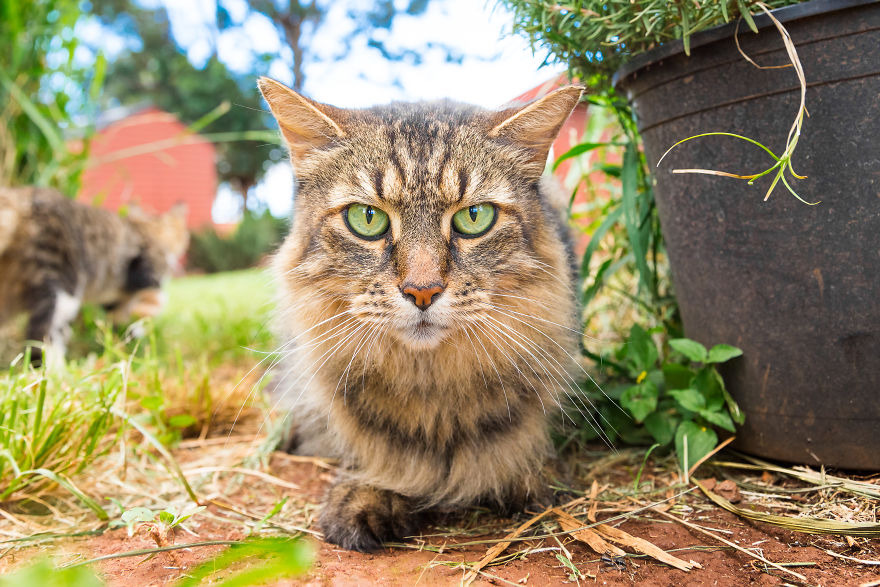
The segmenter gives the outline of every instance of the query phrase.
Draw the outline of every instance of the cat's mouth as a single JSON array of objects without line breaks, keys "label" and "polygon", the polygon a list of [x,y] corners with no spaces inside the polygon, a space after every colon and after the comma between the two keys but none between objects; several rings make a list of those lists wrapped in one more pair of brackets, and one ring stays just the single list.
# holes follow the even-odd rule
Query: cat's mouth
[{"label": "cat's mouth", "polygon": [[443,325],[421,317],[420,319],[412,323],[408,328],[402,329],[405,341],[410,346],[418,350],[434,348],[442,341],[446,333],[447,327]]}]

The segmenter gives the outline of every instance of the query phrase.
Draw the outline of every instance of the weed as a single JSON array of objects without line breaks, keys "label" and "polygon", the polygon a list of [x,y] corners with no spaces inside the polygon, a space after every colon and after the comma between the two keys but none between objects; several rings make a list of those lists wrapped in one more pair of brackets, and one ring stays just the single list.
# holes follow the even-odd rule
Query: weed
[{"label": "weed", "polygon": [[[77,490],[70,478],[86,469],[94,460],[108,451],[114,442],[113,429],[118,430],[118,422],[111,412],[112,407],[124,394],[126,383],[126,365],[116,364],[102,368],[87,369],[80,373],[36,371],[30,368],[27,357],[20,357],[0,379],[0,501],[19,499],[26,493],[35,492],[53,482],[64,486],[87,503],[91,501]],[[89,504],[95,511],[103,511],[97,505]]]},{"label": "weed", "polygon": [[614,373],[606,391],[612,401],[601,404],[600,409],[607,424],[605,432],[612,440],[618,437],[629,443],[646,444],[653,442],[661,447],[673,446],[685,474],[718,444],[717,428],[735,434],[735,424],[743,424],[745,416],[728,392],[715,366],[742,355],[742,350],[721,343],[708,350],[698,342],[684,338],[664,340],[659,349],[651,335],[663,335],[662,327],[647,331],[636,323],[631,329],[627,341],[614,352],[612,360],[602,360]]}]

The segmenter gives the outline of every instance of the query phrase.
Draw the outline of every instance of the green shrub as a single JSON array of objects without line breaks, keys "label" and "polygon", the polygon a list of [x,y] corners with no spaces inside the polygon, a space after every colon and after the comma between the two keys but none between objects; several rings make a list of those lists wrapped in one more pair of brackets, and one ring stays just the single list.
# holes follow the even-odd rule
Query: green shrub
[{"label": "green shrub", "polygon": [[[757,0],[690,1],[646,0],[635,2],[629,0],[501,0],[514,14],[514,30],[529,38],[534,48],[547,50],[547,63],[562,63],[567,65],[572,75],[579,78],[593,89],[601,91],[610,89],[610,78],[614,71],[630,58],[672,40],[681,39],[688,52],[690,36],[695,33],[736,19],[741,15],[752,25],[750,11],[759,11]],[[763,4],[772,9],[798,3],[804,0],[764,0]]]},{"label": "green shrub", "polygon": [[213,228],[193,235],[188,255],[189,267],[210,273],[255,267],[263,257],[274,250],[288,230],[287,220],[274,217],[268,211],[258,214],[248,211],[234,232],[228,237],[220,236]]},{"label": "green shrub", "polygon": [[[93,66],[86,67],[73,57],[80,44],[72,30],[81,13],[78,0],[1,0],[0,5],[0,185],[38,185],[55,187],[69,196],[76,195],[87,155],[88,139],[94,127],[81,128],[80,120],[88,120],[94,112],[93,105],[101,89],[106,62],[103,55],[98,55]],[[80,144],[70,140],[71,135],[81,138]]]}]

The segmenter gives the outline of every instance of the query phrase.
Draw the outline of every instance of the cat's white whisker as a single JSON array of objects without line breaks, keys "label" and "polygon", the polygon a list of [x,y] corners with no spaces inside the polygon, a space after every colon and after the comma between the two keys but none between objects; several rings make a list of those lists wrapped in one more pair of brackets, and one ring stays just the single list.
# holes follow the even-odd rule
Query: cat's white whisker
[{"label": "cat's white whisker", "polygon": [[[487,314],[487,316],[506,329],[557,365],[550,365],[558,375],[566,379],[565,384],[554,376],[550,375],[572,403],[574,407],[583,418],[595,423],[594,429],[606,443],[611,443],[604,438],[604,432],[595,420],[592,414],[595,410],[590,401],[590,407],[583,403],[590,400],[584,397],[582,391],[573,377],[556,358],[545,349],[509,325]],[[544,363],[532,355],[542,368]],[[577,423],[569,416],[573,424]]]},{"label": "cat's white whisker", "polygon": [[[558,387],[563,385],[547,368],[542,359],[537,356],[530,350],[515,339],[511,338],[512,341],[525,351],[544,372],[546,376],[550,378]],[[531,342],[514,328],[500,320],[486,313],[487,318],[495,323],[509,332],[508,337],[515,336],[530,344]],[[563,407],[556,392],[551,394],[556,404],[561,408]],[[538,378],[543,381],[545,380],[531,367],[531,363],[527,363]],[[544,382],[545,388],[550,392],[547,382]]]},{"label": "cat's white whisker", "polygon": [[[320,370],[332,356],[339,347],[347,342],[357,331],[363,324],[355,322],[346,328],[336,333],[323,342],[328,342],[334,338],[345,337],[337,342],[311,363],[308,367],[301,370],[301,374],[291,383],[287,383],[287,378],[293,370],[297,368],[296,362],[284,373],[279,383],[284,384],[287,389],[280,395],[269,411],[269,413],[274,413],[278,408],[287,395],[287,391],[300,381],[300,379],[309,373],[317,362],[324,358],[324,361],[315,369],[310,378],[301,388],[300,392],[292,404],[290,404],[291,408],[297,405],[303,394]],[[259,428],[258,432],[262,430],[262,423]]]},{"label": "cat's white whisker", "polygon": [[345,383],[343,393],[344,402],[347,394],[348,373],[355,358],[360,349],[366,341],[371,333],[375,330],[370,328],[371,324],[367,323],[363,323],[359,333],[361,337],[357,343],[351,357],[339,378],[331,396],[328,406],[328,412],[327,416],[329,421],[331,417],[333,403],[344,377]]},{"label": "cat's white whisker", "polygon": [[[573,363],[605,397],[609,397],[605,392],[579,362],[553,338],[529,322],[496,307],[495,311],[507,316],[529,327],[540,334],[563,351],[571,359]],[[618,433],[610,422],[600,412],[598,415],[607,426],[616,433]],[[610,445],[610,438],[606,443]]]},{"label": "cat's white whisker", "polygon": [[468,339],[476,357],[477,357],[478,363],[485,387],[488,391],[489,388],[484,369],[482,359],[479,354],[475,346],[471,337],[469,324],[463,322],[462,327],[462,331]]},{"label": "cat's white whisker", "polygon": [[489,361],[492,368],[495,372],[504,395],[506,405],[507,403],[508,413],[510,414],[509,404],[507,399],[506,388],[502,377],[494,361],[482,341],[482,337],[476,335],[477,331],[483,332],[482,330],[476,322],[473,322],[469,325],[475,329],[475,338],[480,345]]}]

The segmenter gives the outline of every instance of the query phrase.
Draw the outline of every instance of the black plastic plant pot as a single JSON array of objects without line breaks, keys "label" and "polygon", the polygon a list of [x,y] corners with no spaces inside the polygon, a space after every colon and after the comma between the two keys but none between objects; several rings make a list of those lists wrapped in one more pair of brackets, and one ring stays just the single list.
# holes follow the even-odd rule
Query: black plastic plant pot
[{"label": "black plastic plant pot", "polygon": [[[794,171],[809,178],[789,182],[805,201],[822,203],[810,207],[796,200],[780,181],[768,201],[764,199],[772,174],[749,186],[743,181],[708,175],[672,174],[673,169],[706,168],[748,175],[770,167],[775,161],[761,148],[731,137],[707,137],[681,144],[655,169],[661,154],[678,140],[705,132],[726,131],[756,139],[780,155],[799,105],[799,85],[794,69],[756,69],[737,52],[732,24],[693,36],[689,58],[679,44],[665,45],[633,60],[616,75],[617,90],[627,96],[636,113],[649,167],[656,178],[655,195],[686,335],[705,344],[727,343],[742,347],[744,355],[726,365],[722,372],[732,394],[746,413],[746,424],[737,432],[736,446],[748,453],[798,463],[880,471],[880,1],[817,0],[773,11],[792,36],[806,75],[808,112],[793,160]],[[743,51],[762,66],[789,63],[781,36],[767,16],[755,17],[760,32],[756,35],[743,23],[738,34]]]}]

